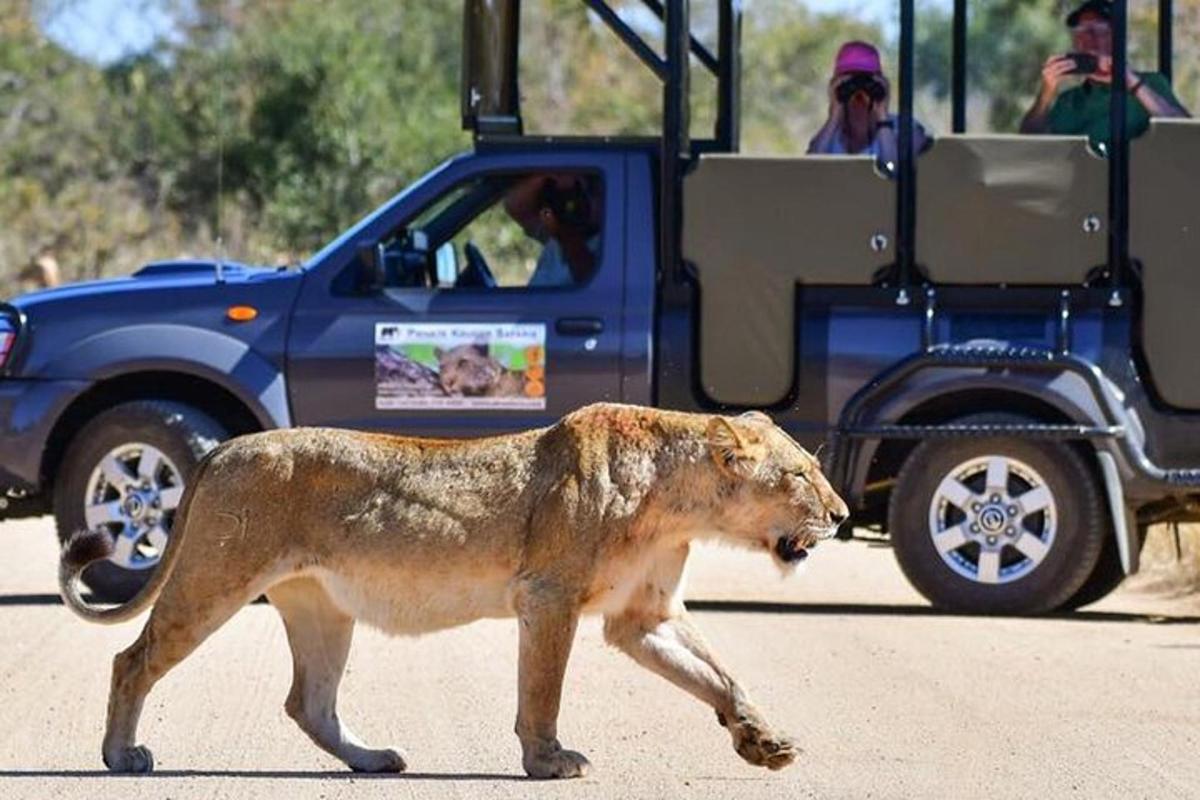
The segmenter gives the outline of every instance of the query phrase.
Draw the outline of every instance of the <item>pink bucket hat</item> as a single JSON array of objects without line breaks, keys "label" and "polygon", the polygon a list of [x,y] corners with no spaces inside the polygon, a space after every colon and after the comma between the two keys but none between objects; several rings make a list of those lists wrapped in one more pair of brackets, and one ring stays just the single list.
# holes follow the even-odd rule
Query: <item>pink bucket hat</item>
[{"label": "pink bucket hat", "polygon": [[873,45],[860,41],[850,41],[841,46],[835,59],[834,75],[839,75],[855,72],[881,73],[882,69],[878,51]]}]

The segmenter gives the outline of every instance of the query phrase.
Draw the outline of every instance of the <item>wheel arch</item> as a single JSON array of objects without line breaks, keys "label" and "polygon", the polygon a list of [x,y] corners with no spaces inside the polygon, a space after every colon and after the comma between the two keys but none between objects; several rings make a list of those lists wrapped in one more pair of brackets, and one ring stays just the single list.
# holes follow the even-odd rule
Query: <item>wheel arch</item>
[{"label": "wheel arch", "polygon": [[[1059,406],[1025,392],[994,388],[970,388],[935,396],[916,405],[895,420],[896,424],[907,425],[937,424],[984,412],[1008,413],[1027,418],[1032,421],[1052,424],[1077,422]],[[918,445],[920,441],[892,439],[880,442],[874,452],[866,478],[867,485],[894,477],[911,451]]]},{"label": "wheel arch", "polygon": [[[1067,391],[1040,376],[988,374],[928,381],[895,392],[867,417],[868,424],[926,425],[944,423],[969,415],[988,412],[1017,414],[1034,422],[1050,424],[1095,424],[1099,421],[1088,396],[1082,400],[1071,386]],[[861,510],[865,521],[878,523],[887,503],[890,487],[905,460],[920,441],[891,439],[887,440],[862,440],[851,450],[845,492]],[[1086,442],[1069,442],[1085,457],[1098,483],[1103,484],[1093,445]]]},{"label": "wheel arch", "polygon": [[70,443],[83,426],[98,414],[121,403],[150,399],[172,401],[189,405],[209,415],[234,436],[278,426],[263,406],[248,401],[221,382],[210,377],[177,370],[146,370],[119,374],[97,382],[73,400],[64,410],[56,421],[47,440],[41,462],[42,482],[47,487],[51,487]]}]

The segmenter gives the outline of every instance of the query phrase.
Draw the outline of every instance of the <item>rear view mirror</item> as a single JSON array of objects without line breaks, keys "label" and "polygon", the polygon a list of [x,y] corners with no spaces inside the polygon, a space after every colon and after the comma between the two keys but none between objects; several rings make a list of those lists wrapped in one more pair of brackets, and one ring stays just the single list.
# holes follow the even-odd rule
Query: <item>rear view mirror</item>
[{"label": "rear view mirror", "polygon": [[461,99],[463,128],[479,134],[521,134],[522,127],[519,108],[518,69],[520,0],[465,0]]},{"label": "rear view mirror", "polygon": [[371,293],[382,290],[385,285],[385,255],[383,243],[365,243],[358,244],[359,278],[358,283],[360,291]]}]

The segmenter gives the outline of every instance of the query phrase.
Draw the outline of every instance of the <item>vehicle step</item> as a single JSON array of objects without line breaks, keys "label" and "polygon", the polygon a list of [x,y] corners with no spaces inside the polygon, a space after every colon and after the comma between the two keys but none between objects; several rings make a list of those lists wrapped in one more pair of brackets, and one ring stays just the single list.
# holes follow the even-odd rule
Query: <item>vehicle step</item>
[{"label": "vehicle step", "polygon": [[994,362],[1022,361],[1031,362],[1046,362],[1053,361],[1057,355],[1053,351],[1040,347],[1018,346],[1005,347],[989,346],[937,345],[927,350],[925,355],[932,360],[958,361],[974,361],[983,364]]},{"label": "vehicle step", "polygon": [[884,439],[977,438],[1010,436],[1026,438],[1070,440],[1108,438],[1119,438],[1125,435],[1123,426],[1091,426],[1067,424],[985,424],[880,425],[840,430],[839,435],[855,438]]},{"label": "vehicle step", "polygon": [[1185,469],[1170,469],[1164,471],[1164,480],[1168,483],[1175,486],[1192,487],[1200,487],[1200,469],[1194,468],[1189,468]]}]

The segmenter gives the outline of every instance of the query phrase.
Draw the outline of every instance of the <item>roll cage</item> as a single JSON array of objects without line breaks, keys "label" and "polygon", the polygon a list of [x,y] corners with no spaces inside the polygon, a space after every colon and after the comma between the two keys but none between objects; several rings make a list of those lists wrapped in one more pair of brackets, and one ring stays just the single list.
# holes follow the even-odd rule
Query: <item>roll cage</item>
[{"label": "roll cage", "polygon": [[[718,0],[718,52],[713,53],[690,32],[690,0],[643,0],[644,6],[663,22],[665,33],[662,57],[619,16],[608,0],[581,0],[662,83],[660,234],[660,263],[675,275],[682,265],[679,232],[682,176],[693,152],[738,152],[740,144],[740,108],[742,0]],[[463,124],[480,141],[522,134],[518,81],[520,0],[466,0],[464,15]],[[898,160],[895,173],[895,258],[892,283],[902,289],[921,283],[917,257],[917,157],[912,153],[915,44],[915,0],[899,0]],[[1107,212],[1107,282],[1115,290],[1127,284],[1129,269],[1129,140],[1126,124],[1126,93],[1111,93]],[[953,0],[951,107],[953,133],[966,133],[967,0]],[[690,55],[717,79],[716,125],[711,138],[692,139],[689,113]],[[1112,0],[1113,74],[1123,74],[1127,64],[1128,0]],[[1170,79],[1172,72],[1173,0],[1158,0],[1158,69]]]}]

